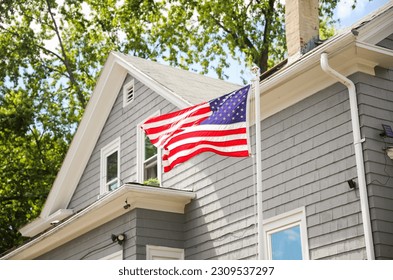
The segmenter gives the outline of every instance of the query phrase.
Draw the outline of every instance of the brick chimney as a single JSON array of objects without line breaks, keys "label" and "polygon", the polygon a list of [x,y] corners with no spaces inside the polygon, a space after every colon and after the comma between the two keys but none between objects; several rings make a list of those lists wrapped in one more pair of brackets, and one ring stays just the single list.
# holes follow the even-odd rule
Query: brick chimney
[{"label": "brick chimney", "polygon": [[286,13],[285,15],[286,35],[288,54],[288,59],[289,63],[297,59],[302,55],[314,47],[319,37],[319,19],[318,0],[286,0],[286,4],[285,9]]}]

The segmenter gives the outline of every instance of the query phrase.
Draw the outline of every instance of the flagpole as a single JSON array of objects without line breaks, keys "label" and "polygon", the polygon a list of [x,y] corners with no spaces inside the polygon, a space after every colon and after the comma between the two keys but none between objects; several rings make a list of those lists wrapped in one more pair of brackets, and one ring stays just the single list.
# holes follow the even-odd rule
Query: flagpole
[{"label": "flagpole", "polygon": [[254,86],[255,117],[256,139],[256,177],[257,207],[257,237],[258,259],[261,260],[265,259],[264,242],[263,217],[263,211],[262,204],[263,200],[262,193],[262,165],[261,146],[261,123],[260,100],[260,69],[257,67],[253,67],[253,72],[255,76],[253,80]]}]

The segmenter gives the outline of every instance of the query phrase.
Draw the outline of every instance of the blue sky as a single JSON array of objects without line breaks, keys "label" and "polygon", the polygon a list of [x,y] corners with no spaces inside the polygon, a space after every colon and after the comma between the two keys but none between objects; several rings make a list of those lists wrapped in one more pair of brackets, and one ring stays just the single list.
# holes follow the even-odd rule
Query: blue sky
[{"label": "blue sky", "polygon": [[357,4],[355,9],[353,11],[351,7],[354,1],[352,0],[341,0],[338,4],[335,13],[335,19],[340,19],[340,23],[336,25],[336,29],[341,29],[349,26],[368,14],[376,10],[388,2],[390,0],[357,0]]},{"label": "blue sky", "polygon": [[[341,0],[338,4],[334,12],[335,16],[334,18],[339,21],[335,26],[337,30],[345,28],[355,23],[366,15],[371,13],[381,7],[385,4],[389,2],[389,0],[357,0],[356,8],[353,11],[352,7],[354,0]],[[229,81],[238,84],[242,84],[242,80],[239,74],[241,69],[245,69],[245,65],[240,65],[236,62],[231,62],[231,67],[226,72],[229,76]],[[252,75],[250,71],[246,71],[250,74],[244,77],[249,77],[251,83]],[[216,77],[215,73],[209,73],[209,76]]]}]

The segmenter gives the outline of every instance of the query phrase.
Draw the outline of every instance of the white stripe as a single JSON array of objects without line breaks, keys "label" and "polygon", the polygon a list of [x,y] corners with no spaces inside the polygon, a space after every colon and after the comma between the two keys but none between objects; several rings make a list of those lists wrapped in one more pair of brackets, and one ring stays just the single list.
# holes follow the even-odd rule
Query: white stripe
[{"label": "white stripe", "polygon": [[208,124],[210,125],[204,124],[200,125],[191,127],[187,127],[184,132],[184,133],[198,131],[202,130],[205,131],[216,131],[229,130],[241,128],[246,127],[246,122],[237,122],[239,123],[227,124]]},{"label": "white stripe", "polygon": [[[177,130],[186,124],[197,121],[199,119],[208,117],[213,113],[211,112],[205,114],[186,118],[179,122],[175,123],[169,128],[158,133],[154,134],[149,134],[149,138],[153,140],[161,137],[163,138],[160,139],[156,144],[156,145],[161,147],[164,143],[167,138],[171,136],[170,132],[173,132]],[[162,137],[162,136],[166,135],[167,137]]]},{"label": "white stripe", "polygon": [[205,140],[215,142],[224,142],[232,140],[244,139],[248,138],[246,134],[244,133],[240,133],[242,134],[235,134],[223,136],[214,136],[208,137],[210,136],[204,136],[192,137],[180,140],[170,144],[166,148],[169,150],[173,149],[179,146],[186,144],[199,142],[203,140]]},{"label": "white stripe", "polygon": [[163,161],[163,166],[165,167],[170,166],[170,164],[180,157],[187,156],[200,149],[205,148],[212,148],[215,150],[223,152],[233,152],[244,151],[248,151],[248,146],[246,145],[235,146],[223,147],[218,147],[213,145],[203,144],[204,145],[199,145],[191,149],[185,150],[183,150],[169,157],[168,159]]},{"label": "white stripe", "polygon": [[185,112],[181,114],[171,118],[165,119],[150,123],[146,123],[141,126],[145,129],[147,129],[157,127],[173,123],[178,122],[183,119],[188,118],[187,116],[202,108],[206,108],[210,107],[209,103],[204,103],[202,104],[192,109],[193,110],[185,111]]},{"label": "white stripe", "polygon": [[[245,122],[242,122],[238,123],[230,124],[224,125],[226,124],[214,125],[201,125],[189,127],[185,128],[182,132],[177,133],[174,137],[180,136],[184,134],[192,132],[205,131],[224,131],[242,128],[246,127],[246,123]],[[175,142],[171,144],[171,145],[176,143]],[[239,135],[241,134],[237,134],[235,135]],[[190,141],[193,142],[195,141]]]}]

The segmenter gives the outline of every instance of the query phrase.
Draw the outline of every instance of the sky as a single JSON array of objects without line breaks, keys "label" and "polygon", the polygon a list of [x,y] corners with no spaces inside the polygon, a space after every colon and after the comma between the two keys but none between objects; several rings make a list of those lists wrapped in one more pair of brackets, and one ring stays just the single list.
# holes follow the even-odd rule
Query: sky
[{"label": "sky", "polygon": [[[382,6],[392,0],[357,0],[356,8],[353,11],[352,7],[354,0],[341,0],[338,4],[334,12],[334,19],[339,20],[335,26],[336,30],[338,31],[352,25],[367,15],[375,11]],[[238,84],[242,84],[242,80],[239,75],[240,71],[246,67],[244,65],[240,65],[236,62],[231,62],[231,67],[226,72],[229,76],[229,81]],[[244,76],[251,81],[252,75],[250,71],[247,71],[249,74]],[[209,73],[208,76],[216,77],[215,73]]]},{"label": "sky", "polygon": [[356,8],[353,11],[351,7],[354,1],[352,0],[343,0],[339,2],[335,11],[335,19],[340,19],[340,23],[336,25],[336,28],[341,29],[349,26],[368,14],[376,10],[388,2],[390,0],[357,0]]},{"label": "sky", "polygon": [[[338,4],[334,12],[336,20],[339,20],[335,27],[337,31],[338,30],[343,29],[353,24],[368,14],[376,10],[388,2],[393,0],[357,0],[356,7],[353,11],[352,7],[354,0],[341,0]],[[230,66],[231,67],[224,72],[230,77],[228,81],[237,84],[242,85],[243,81],[240,75],[241,70],[245,70],[244,78],[250,82],[253,76],[250,70],[247,69],[244,64],[239,65],[238,62],[229,59]],[[55,37],[53,40],[49,40],[46,47],[50,49],[55,47],[52,42],[56,42]],[[217,78],[216,72],[212,71],[206,75]],[[84,5],[85,15],[89,14],[88,8]],[[198,72],[198,66],[193,66]],[[161,63],[166,64],[163,60]],[[59,0],[57,1],[61,2],[64,0]],[[284,1],[286,0],[279,0]]]}]

